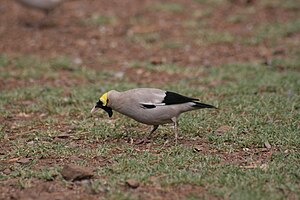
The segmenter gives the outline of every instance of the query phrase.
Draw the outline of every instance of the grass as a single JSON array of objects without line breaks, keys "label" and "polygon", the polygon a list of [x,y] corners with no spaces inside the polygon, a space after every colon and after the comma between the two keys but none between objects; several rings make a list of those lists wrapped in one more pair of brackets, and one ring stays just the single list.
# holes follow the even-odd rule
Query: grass
[{"label": "grass", "polygon": [[292,9],[299,10],[300,8],[300,3],[298,1],[288,0],[287,0],[283,2],[279,0],[270,1],[268,0],[264,0],[260,2],[263,5],[269,7],[281,7],[287,9]]},{"label": "grass", "polygon": [[201,45],[209,44],[224,43],[231,43],[235,41],[235,37],[229,32],[223,31],[225,32],[218,32],[202,27],[201,29],[200,27],[195,29],[194,28],[187,32],[188,35],[190,35],[190,37],[194,37],[195,39],[196,44]]},{"label": "grass", "polygon": [[88,24],[100,26],[111,25],[116,25],[118,21],[116,17],[114,16],[104,16],[95,14],[93,15],[89,18],[83,20],[82,23],[83,24]]},{"label": "grass", "polygon": [[184,47],[184,43],[179,41],[168,41],[164,42],[161,46],[163,47],[161,48],[174,49],[179,49]]},{"label": "grass", "polygon": [[180,66],[180,65],[164,63],[160,64],[153,64],[150,62],[145,62],[133,60],[134,61],[129,62],[129,67],[134,68],[142,68],[148,71],[153,72],[166,72],[169,74],[175,74],[179,73],[184,77],[183,75],[187,76],[191,74],[191,73],[198,74],[196,75],[203,73],[203,69],[199,68],[198,69]]},{"label": "grass", "polygon": [[210,43],[230,43],[234,42],[234,36],[228,32],[217,33],[212,31],[201,31],[201,29],[198,33],[200,36],[199,40],[195,41],[199,44],[202,44],[207,42]]},{"label": "grass", "polygon": [[275,22],[268,24],[262,24],[258,27],[256,32],[254,36],[248,40],[246,40],[246,43],[253,44],[258,44],[264,41],[268,41],[271,45],[273,45],[277,44],[279,40],[285,37],[288,37],[299,32],[300,30],[300,20],[293,20],[295,21],[290,21],[286,23],[276,22]]},{"label": "grass", "polygon": [[[265,65],[258,57],[242,62],[229,62],[217,66],[205,67],[200,65],[185,67],[180,62],[170,63],[174,55],[183,54],[184,40],[180,41],[155,31],[142,33],[125,34],[123,39],[131,41],[133,46],[139,43],[146,53],[134,60],[123,55],[107,58],[103,55],[110,52],[108,48],[100,58],[95,58],[95,62],[100,64],[101,71],[75,62],[71,56],[65,55],[52,58],[43,58],[33,54],[0,54],[0,188],[7,188],[13,191],[24,191],[45,183],[59,187],[64,191],[78,187],[87,194],[103,196],[107,199],[156,199],[160,197],[167,199],[279,199],[300,199],[300,193],[300,80],[300,53],[297,47],[297,41],[292,38],[299,33],[299,20],[294,18],[285,23],[278,23],[276,19],[256,24],[253,28],[253,36],[248,38],[240,38],[228,31],[216,31],[210,24],[210,17],[225,0],[196,0],[203,9],[189,11],[192,18],[185,17],[181,26],[187,29],[186,37],[192,37],[198,46],[235,44],[254,45],[266,48],[270,54],[270,61]],[[219,110],[202,110],[182,114],[179,122],[181,139],[177,147],[173,142],[173,130],[171,126],[160,126],[153,136],[151,144],[143,145],[130,144],[141,138],[148,132],[150,128],[115,112],[111,119],[102,110],[91,117],[90,111],[102,93],[112,89],[125,90],[132,88],[150,86],[179,92],[189,96],[200,97],[201,101],[217,106]],[[115,72],[107,68],[102,70],[102,65],[113,65],[124,62],[127,68],[140,69],[150,74],[174,76],[178,80],[171,82],[144,84],[128,81],[126,71],[123,77],[116,78]],[[93,168],[95,177],[90,183],[70,183],[64,180],[61,175],[62,166],[67,163]],[[264,0],[245,8],[246,14],[253,14],[258,6],[287,9],[291,12],[299,7],[297,1],[270,1]],[[149,7],[150,11],[171,14],[183,13],[186,9],[183,4],[173,3],[156,3]],[[83,21],[84,24],[100,26],[111,25],[117,26],[120,18],[95,15]],[[224,17],[224,22],[237,25],[248,22],[251,24],[251,19],[241,11]],[[135,17],[129,16],[129,23],[133,26],[140,24],[150,24],[151,20],[139,14]],[[136,179],[140,184],[139,190],[129,189],[126,185],[127,179]],[[149,56],[168,58],[160,64],[147,61]],[[159,48],[159,54],[147,51],[154,46]],[[223,126],[228,126],[228,130],[221,132],[216,131]],[[18,161],[25,158],[30,159],[24,163]],[[114,39],[112,34],[109,41]]]},{"label": "grass", "polygon": [[225,2],[224,0],[193,0],[196,2],[200,4],[208,5],[206,4],[214,6],[216,5],[219,5]]},{"label": "grass", "polygon": [[[68,96],[63,96],[64,87],[60,88],[42,85],[18,88],[1,92],[1,116],[14,118],[18,113],[24,113],[31,116],[29,120],[21,115],[16,126],[12,127],[8,124],[1,128],[2,135],[1,140],[9,150],[6,154],[0,156],[1,162],[20,157],[28,157],[32,159],[29,164],[10,167],[13,172],[7,175],[0,172],[0,179],[4,181],[16,177],[21,188],[31,187],[33,178],[48,181],[58,174],[61,168],[59,165],[45,166],[39,171],[33,167],[42,160],[57,159],[67,160],[73,155],[81,158],[73,163],[80,165],[95,167],[97,176],[104,178],[105,182],[95,179],[91,186],[86,186],[88,191],[105,191],[109,199],[129,199],[136,198],[130,192],[124,193],[118,185],[123,183],[129,178],[134,178],[143,185],[155,187],[157,183],[163,188],[184,184],[191,184],[203,187],[207,196],[236,199],[279,199],[299,196],[300,157],[299,116],[300,85],[298,67],[298,61],[276,60],[273,65],[285,65],[285,68],[278,70],[256,63],[233,63],[214,68],[200,69],[209,76],[198,78],[195,72],[193,78],[181,80],[175,85],[162,86],[192,96],[199,96],[203,101],[216,105],[221,108],[219,112],[208,110],[183,114],[180,123],[181,135],[188,141],[194,137],[200,139],[206,150],[195,152],[194,148],[196,144],[182,143],[177,146],[171,145],[164,146],[165,135],[171,140],[173,136],[171,127],[161,127],[154,138],[155,146],[144,149],[127,143],[111,141],[142,137],[147,130],[141,125],[119,114],[115,114],[112,123],[107,121],[107,117],[103,112],[99,112],[97,117],[89,118],[89,110],[102,92],[114,88],[122,90],[137,86],[133,83],[114,83],[110,78],[101,91],[96,85],[87,83],[70,88]],[[1,55],[1,69],[11,66],[22,75],[28,70],[34,70],[37,78],[49,67],[58,71],[49,71],[55,79],[60,76],[61,70],[70,67],[68,58],[56,58],[51,61],[29,57],[11,58]],[[158,70],[191,74],[187,71],[179,71],[185,68],[163,64],[159,67],[146,63],[133,64],[133,67],[137,65],[141,67]],[[75,71],[66,70],[71,77],[75,76],[84,79],[95,72],[91,69],[78,67]],[[271,144],[273,153],[266,157],[264,153],[259,153],[267,140]],[[233,128],[227,132],[219,136],[213,131],[223,124]],[[109,158],[110,163],[100,167],[94,159],[100,157]],[[71,129],[70,136],[66,139],[56,140],[54,137]],[[224,83],[209,89],[204,86],[216,79]],[[244,159],[234,158],[227,162],[224,155],[240,155]],[[6,139],[23,132],[29,133],[14,139]],[[24,107],[22,101],[31,101],[32,105]],[[202,91],[194,85],[195,81],[203,86]],[[11,70],[5,78],[16,77]],[[20,75],[19,78],[26,80],[26,76]],[[151,177],[155,177],[155,183],[151,182]],[[187,198],[192,199],[197,197],[192,195]],[[266,169],[260,168],[265,163]],[[249,170],[243,166],[250,166]],[[77,145],[72,144],[77,141]]]},{"label": "grass", "polygon": [[131,35],[127,36],[127,40],[131,42],[138,43],[144,47],[145,48],[151,48],[156,42],[160,40],[160,36],[161,37],[159,32],[150,32],[148,33],[135,33]]},{"label": "grass", "polygon": [[149,9],[153,11],[165,12],[169,12],[174,13],[182,12],[184,8],[183,5],[182,5],[178,3],[156,3],[152,5],[151,5]]}]

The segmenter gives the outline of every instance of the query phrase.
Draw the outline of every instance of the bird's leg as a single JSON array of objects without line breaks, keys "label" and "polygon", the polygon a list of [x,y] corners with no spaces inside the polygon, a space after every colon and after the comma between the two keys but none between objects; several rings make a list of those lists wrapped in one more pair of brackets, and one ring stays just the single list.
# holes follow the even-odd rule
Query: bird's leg
[{"label": "bird's leg", "polygon": [[152,137],[150,136],[156,131],[159,126],[160,125],[153,125],[153,128],[146,138],[148,137]]},{"label": "bird's leg", "polygon": [[154,132],[156,131],[159,126],[160,125],[153,125],[153,128],[148,135],[145,136],[142,141],[138,142],[138,144],[141,144],[149,142],[148,141],[148,137],[150,137],[153,133]]},{"label": "bird's leg", "polygon": [[178,134],[178,125],[177,118],[175,117],[173,117],[172,120],[174,124],[175,139],[175,143],[177,146]]},{"label": "bird's leg", "polygon": [[43,18],[39,21],[39,28],[48,27],[46,26],[51,26],[51,24],[49,24],[49,19],[53,12],[51,11],[53,10],[44,10],[44,14]]},{"label": "bird's leg", "polygon": [[175,122],[174,125],[175,139],[175,143],[177,146],[178,136],[178,131],[177,122]]}]

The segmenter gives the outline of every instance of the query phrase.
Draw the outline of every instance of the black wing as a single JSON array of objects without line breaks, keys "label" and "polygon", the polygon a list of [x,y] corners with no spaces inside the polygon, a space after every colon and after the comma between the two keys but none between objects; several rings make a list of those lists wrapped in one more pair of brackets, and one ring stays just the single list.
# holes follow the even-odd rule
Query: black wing
[{"label": "black wing", "polygon": [[172,92],[166,91],[166,95],[163,101],[161,102],[164,103],[166,104],[164,105],[169,105],[185,103],[189,102],[198,101],[199,101],[199,99],[188,97]]}]

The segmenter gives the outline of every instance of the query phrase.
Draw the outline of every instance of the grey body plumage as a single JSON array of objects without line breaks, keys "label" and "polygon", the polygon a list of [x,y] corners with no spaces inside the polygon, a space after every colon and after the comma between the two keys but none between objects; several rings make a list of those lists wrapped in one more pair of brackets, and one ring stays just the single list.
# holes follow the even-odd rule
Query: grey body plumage
[{"label": "grey body plumage", "polygon": [[46,13],[47,13],[59,6],[59,5],[63,3],[64,0],[18,0],[16,1],[23,5],[28,7],[37,9],[42,10]]},{"label": "grey body plumage", "polygon": [[[97,108],[101,108],[106,111],[110,109],[114,110],[131,118],[139,122],[149,125],[153,125],[153,129],[150,134],[154,132],[157,128],[160,125],[169,123],[173,123],[175,128],[175,138],[177,142],[177,124],[178,118],[180,114],[185,112],[203,108],[215,108],[214,106],[206,104],[200,103],[198,99],[184,96],[176,93],[153,88],[137,88],[121,92],[112,90],[102,96],[95,106],[92,111],[93,113]],[[110,115],[112,115],[112,110]]]}]

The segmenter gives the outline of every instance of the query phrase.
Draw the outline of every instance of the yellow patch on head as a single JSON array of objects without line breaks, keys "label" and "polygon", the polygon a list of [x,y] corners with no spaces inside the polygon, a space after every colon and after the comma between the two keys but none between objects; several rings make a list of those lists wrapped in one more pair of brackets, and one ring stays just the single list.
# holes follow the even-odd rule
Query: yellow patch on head
[{"label": "yellow patch on head", "polygon": [[108,93],[104,93],[100,98],[100,100],[103,104],[103,106],[106,106],[107,104],[107,97]]}]

